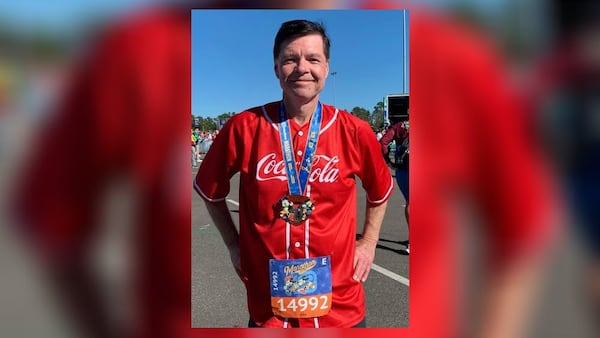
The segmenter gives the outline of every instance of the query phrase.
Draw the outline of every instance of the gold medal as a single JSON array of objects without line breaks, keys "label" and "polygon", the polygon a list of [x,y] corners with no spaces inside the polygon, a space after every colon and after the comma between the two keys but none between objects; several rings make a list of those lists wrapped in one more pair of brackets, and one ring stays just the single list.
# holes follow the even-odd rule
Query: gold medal
[{"label": "gold medal", "polygon": [[312,201],[306,196],[302,195],[288,195],[281,199],[280,202],[281,209],[280,212],[280,217],[285,221],[291,223],[289,224],[298,225],[305,221],[312,213],[314,209],[314,205]]}]

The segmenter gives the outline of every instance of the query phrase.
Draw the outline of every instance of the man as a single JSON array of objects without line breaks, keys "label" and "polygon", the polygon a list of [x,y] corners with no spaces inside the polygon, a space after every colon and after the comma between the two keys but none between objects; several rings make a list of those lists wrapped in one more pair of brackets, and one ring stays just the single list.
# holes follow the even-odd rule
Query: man
[{"label": "man", "polygon": [[[197,174],[194,187],[206,203],[207,208],[229,251],[234,267],[247,288],[250,327],[365,327],[365,298],[362,284],[369,275],[387,202],[393,191],[393,182],[386,165],[378,151],[379,145],[368,124],[346,112],[320,102],[319,97],[329,73],[329,38],[320,24],[304,20],[294,20],[283,23],[275,39],[273,53],[275,74],[283,91],[283,100],[247,110],[231,118],[214,141]],[[229,178],[240,172],[240,233],[236,229],[225,201],[229,189]],[[367,207],[362,238],[356,242],[356,175],[360,178],[367,195]],[[350,149],[342,149],[341,144],[350,145]]]},{"label": "man", "polygon": [[[405,202],[404,214],[408,225],[409,217],[409,142],[409,134],[408,121],[401,121],[396,123],[391,127],[388,130],[380,140],[381,148],[386,162],[391,163],[389,156],[389,145],[394,141],[396,149],[395,152],[393,165],[396,170],[395,175],[396,181],[402,193],[406,203]],[[406,253],[410,253],[409,244],[407,241]]]}]

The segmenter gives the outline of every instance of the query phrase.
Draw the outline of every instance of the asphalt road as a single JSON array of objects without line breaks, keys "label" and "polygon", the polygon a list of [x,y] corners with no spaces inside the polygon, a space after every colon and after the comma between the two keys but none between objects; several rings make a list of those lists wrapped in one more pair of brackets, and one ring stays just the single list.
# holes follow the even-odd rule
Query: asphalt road
[{"label": "asphalt road", "polygon": [[[202,199],[192,190],[192,326],[200,328],[217,327],[247,327],[248,317],[244,286],[235,273],[229,259],[229,255],[217,229],[213,226]],[[409,319],[409,257],[406,253],[404,243],[408,238],[408,231],[403,212],[405,201],[397,186],[395,192],[390,200],[381,231],[374,264],[368,279],[364,284],[367,304],[367,326],[379,328],[397,328],[408,327]],[[238,195],[239,175],[232,178],[231,192],[228,198],[228,204],[237,223],[235,215],[238,209]],[[357,181],[359,223],[357,227],[357,233],[361,233],[365,207],[365,193]],[[197,169],[192,169],[192,180],[195,176]]]}]

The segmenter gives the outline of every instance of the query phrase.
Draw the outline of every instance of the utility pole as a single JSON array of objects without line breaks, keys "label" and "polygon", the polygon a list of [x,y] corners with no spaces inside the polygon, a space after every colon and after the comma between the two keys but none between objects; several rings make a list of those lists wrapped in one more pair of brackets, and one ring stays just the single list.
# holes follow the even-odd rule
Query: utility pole
[{"label": "utility pole", "polygon": [[335,71],[333,72],[330,73],[330,74],[333,78],[333,105],[336,106],[336,82],[335,78],[337,74],[337,72]]}]

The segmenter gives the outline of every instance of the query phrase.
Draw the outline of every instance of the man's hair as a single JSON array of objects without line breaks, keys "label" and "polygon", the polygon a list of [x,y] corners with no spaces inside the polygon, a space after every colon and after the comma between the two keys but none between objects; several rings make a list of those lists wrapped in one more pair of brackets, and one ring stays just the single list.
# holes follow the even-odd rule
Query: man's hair
[{"label": "man's hair", "polygon": [[325,31],[325,29],[322,23],[318,23],[306,20],[292,20],[283,23],[280,28],[275,38],[273,53],[274,60],[275,58],[276,60],[280,53],[282,44],[288,39],[300,37],[312,34],[320,34],[323,40],[323,48],[325,56],[329,61],[330,51],[330,40]]}]

